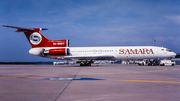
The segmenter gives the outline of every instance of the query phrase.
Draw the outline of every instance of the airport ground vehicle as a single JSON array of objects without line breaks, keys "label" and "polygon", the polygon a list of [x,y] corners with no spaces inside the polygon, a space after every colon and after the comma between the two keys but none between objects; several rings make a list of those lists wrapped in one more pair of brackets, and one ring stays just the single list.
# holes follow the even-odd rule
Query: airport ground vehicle
[{"label": "airport ground vehicle", "polygon": [[176,64],[175,61],[167,60],[161,60],[160,62],[160,66],[164,66],[169,65],[174,66]]},{"label": "airport ground vehicle", "polygon": [[148,59],[150,60],[146,59],[144,59],[138,62],[139,67],[140,66],[162,66],[169,65],[174,66],[175,64],[175,62],[170,60],[160,60],[156,59],[158,60]]},{"label": "airport ground vehicle", "polygon": [[160,60],[154,59],[144,59],[138,62],[139,67],[140,66],[148,66],[146,65],[151,66],[155,66],[159,65]]}]

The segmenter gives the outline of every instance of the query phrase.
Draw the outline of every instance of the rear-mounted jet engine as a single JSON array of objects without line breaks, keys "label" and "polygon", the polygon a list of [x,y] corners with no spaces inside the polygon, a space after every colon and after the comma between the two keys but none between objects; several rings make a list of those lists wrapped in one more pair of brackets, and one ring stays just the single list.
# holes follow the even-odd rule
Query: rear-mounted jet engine
[{"label": "rear-mounted jet engine", "polygon": [[70,53],[68,48],[63,48],[59,49],[54,49],[44,50],[43,53],[44,57],[46,55],[58,55],[56,56],[61,55],[69,55]]}]

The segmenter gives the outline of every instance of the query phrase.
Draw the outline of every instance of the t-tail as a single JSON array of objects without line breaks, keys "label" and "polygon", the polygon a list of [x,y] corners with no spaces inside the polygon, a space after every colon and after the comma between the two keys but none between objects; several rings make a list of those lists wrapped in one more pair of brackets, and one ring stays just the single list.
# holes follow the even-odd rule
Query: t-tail
[{"label": "t-tail", "polygon": [[3,25],[3,27],[5,27],[14,28],[18,30],[15,32],[24,32],[25,35],[32,47],[32,48],[45,47],[69,47],[69,40],[49,40],[40,33],[39,31],[44,30],[48,30],[45,28],[28,28],[30,29],[26,28],[15,27],[13,26]]}]

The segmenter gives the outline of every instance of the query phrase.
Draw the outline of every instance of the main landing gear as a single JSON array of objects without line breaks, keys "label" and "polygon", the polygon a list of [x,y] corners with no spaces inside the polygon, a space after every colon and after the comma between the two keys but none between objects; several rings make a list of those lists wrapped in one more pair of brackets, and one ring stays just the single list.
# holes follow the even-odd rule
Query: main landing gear
[{"label": "main landing gear", "polygon": [[93,63],[93,60],[89,60],[91,61],[86,61],[80,62],[80,66],[91,66],[91,63]]}]

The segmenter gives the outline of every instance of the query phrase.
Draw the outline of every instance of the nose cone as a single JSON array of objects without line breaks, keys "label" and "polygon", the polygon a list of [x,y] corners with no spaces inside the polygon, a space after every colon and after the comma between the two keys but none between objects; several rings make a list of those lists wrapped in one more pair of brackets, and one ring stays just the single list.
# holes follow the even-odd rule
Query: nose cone
[{"label": "nose cone", "polygon": [[176,56],[176,53],[172,52],[172,58],[176,58],[177,54]]}]

